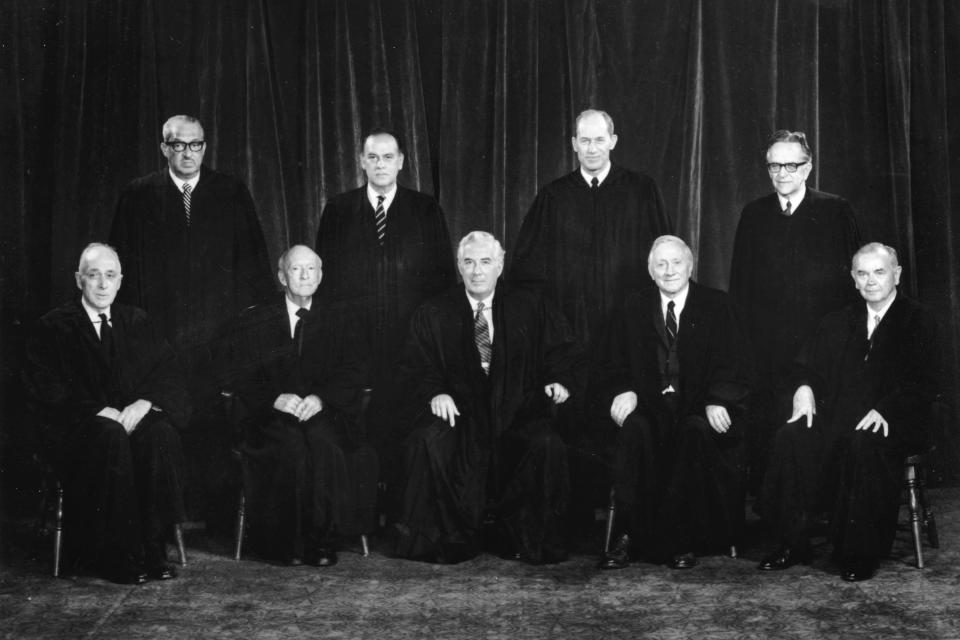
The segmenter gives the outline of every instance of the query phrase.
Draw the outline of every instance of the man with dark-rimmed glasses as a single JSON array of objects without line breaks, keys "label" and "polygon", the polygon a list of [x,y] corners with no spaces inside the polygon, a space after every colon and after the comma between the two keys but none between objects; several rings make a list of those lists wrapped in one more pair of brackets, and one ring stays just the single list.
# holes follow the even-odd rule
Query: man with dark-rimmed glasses
[{"label": "man with dark-rimmed glasses", "polygon": [[812,333],[825,314],[853,300],[854,289],[849,286],[849,258],[861,244],[855,216],[850,204],[841,197],[807,188],[806,182],[813,169],[814,155],[803,132],[779,130],[772,134],[765,148],[764,166],[776,191],[746,205],[742,212],[735,237],[729,290],[746,336],[751,344],[756,376],[748,448],[751,487],[756,491],[761,480],[771,433],[789,417],[791,390],[781,388],[799,348]]},{"label": "man with dark-rimmed glasses", "polygon": [[[242,181],[201,165],[208,145],[201,122],[191,116],[177,114],[163,124],[160,151],[167,161],[163,169],[132,181],[120,194],[109,240],[124,257],[124,286],[120,293],[120,301],[145,309],[159,322],[162,330],[177,352],[188,376],[188,386],[194,401],[194,427],[213,422],[210,412],[217,406],[218,377],[212,372],[213,344],[225,322],[235,317],[240,310],[271,298],[276,289],[263,235],[250,193]],[[195,431],[196,437],[206,443],[212,440]]]}]

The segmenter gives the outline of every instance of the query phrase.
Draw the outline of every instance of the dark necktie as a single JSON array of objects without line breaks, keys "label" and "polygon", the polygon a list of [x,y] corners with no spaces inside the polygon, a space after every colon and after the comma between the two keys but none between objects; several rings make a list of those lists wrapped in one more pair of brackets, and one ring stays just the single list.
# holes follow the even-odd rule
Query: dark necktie
[{"label": "dark necktie", "polygon": [[379,244],[383,245],[385,236],[386,214],[383,204],[385,196],[380,194],[377,198],[377,205],[375,215],[375,219]]},{"label": "dark necktie", "polygon": [[108,321],[106,314],[99,314],[100,322],[100,334],[101,350],[108,357],[111,351],[113,342],[112,329]]},{"label": "dark necktie", "polygon": [[298,356],[302,355],[303,337],[303,327],[309,311],[301,306],[296,313],[298,319],[294,327],[293,339],[296,343]]},{"label": "dark necktie", "polygon": [[782,211],[783,215],[788,216],[792,215],[792,204],[788,199],[785,207]]},{"label": "dark necktie", "polygon": [[594,176],[591,181],[591,189],[595,190],[599,188],[599,182],[598,177]]},{"label": "dark necktie", "polygon": [[189,227],[191,220],[191,186],[186,182],[183,187],[182,193],[183,201],[186,217],[186,222]]},{"label": "dark necktie", "polygon": [[665,330],[668,338],[669,344],[672,347],[675,342],[677,335],[677,321],[674,309],[675,305],[674,301],[669,301],[667,307],[667,312],[665,324]]},{"label": "dark necktie", "polygon": [[483,311],[485,307],[483,302],[478,302],[474,322],[474,333],[475,343],[480,355],[481,363],[485,365],[484,372],[489,374],[489,366],[492,354],[492,349],[489,330],[489,326]]}]

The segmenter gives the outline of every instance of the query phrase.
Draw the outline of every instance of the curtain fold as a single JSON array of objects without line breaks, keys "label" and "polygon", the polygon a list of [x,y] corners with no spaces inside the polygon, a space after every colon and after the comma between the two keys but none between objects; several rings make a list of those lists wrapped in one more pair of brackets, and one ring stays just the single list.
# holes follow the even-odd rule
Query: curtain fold
[{"label": "curtain fold", "polygon": [[749,0],[473,0],[242,0],[235,2],[2,0],[0,71],[4,88],[0,185],[5,204],[0,229],[3,336],[75,291],[72,275],[80,248],[107,235],[117,195],[124,183],[163,166],[159,128],[166,116],[186,112],[202,119],[209,144],[205,162],[243,178],[251,188],[273,257],[293,242],[313,243],[322,207],[329,196],[364,183],[357,156],[363,132],[374,125],[392,126],[407,140],[403,184],[438,195],[455,238],[472,229],[487,229],[502,237],[508,251],[537,188],[577,166],[570,144],[574,118],[585,107],[600,107],[612,113],[619,138],[613,161],[652,175],[662,189],[674,227],[694,247],[700,282],[726,287],[733,236],[743,204],[771,190],[761,163],[764,140],[776,127],[806,130],[817,153],[810,185],[848,198],[860,217],[865,237],[895,245],[904,259],[904,288],[934,309],[943,329],[948,394],[959,405],[960,328],[960,264],[955,191],[960,174],[960,7],[947,0],[901,3],[885,0],[757,1]]}]

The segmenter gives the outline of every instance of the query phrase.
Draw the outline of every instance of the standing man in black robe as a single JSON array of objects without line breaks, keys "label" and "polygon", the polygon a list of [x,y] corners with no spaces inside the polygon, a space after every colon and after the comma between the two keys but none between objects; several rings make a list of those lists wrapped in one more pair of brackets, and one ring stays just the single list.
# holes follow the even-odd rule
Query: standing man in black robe
[{"label": "standing man in black robe", "polygon": [[82,252],[76,279],[82,297],[45,314],[28,341],[25,380],[30,402],[43,423],[45,446],[63,484],[66,555],[77,570],[91,568],[112,581],[138,584],[150,579],[164,580],[177,576],[166,562],[166,536],[175,524],[186,520],[183,502],[183,455],[177,429],[186,426],[191,407],[174,353],[161,332],[143,310],[114,302],[123,277],[117,253],[108,245],[93,243]]},{"label": "standing man in black robe", "polygon": [[569,491],[566,448],[553,426],[553,408],[582,389],[583,352],[562,315],[535,293],[510,289],[498,281],[503,269],[504,252],[499,242],[489,233],[475,231],[462,238],[457,253],[463,284],[423,304],[414,315],[402,360],[401,377],[409,383],[406,408],[414,414],[412,433],[407,438],[397,554],[402,557],[439,562],[459,562],[479,553],[485,518],[498,524],[502,553],[532,563],[557,562],[566,556],[560,529]]},{"label": "standing man in black robe", "polygon": [[195,117],[180,115],[169,118],[163,125],[160,149],[167,162],[167,168],[132,181],[120,194],[109,239],[125,257],[125,282],[119,300],[142,308],[154,316],[184,365],[195,411],[187,445],[192,492],[188,499],[191,512],[199,512],[211,527],[230,521],[220,505],[228,504],[219,493],[226,489],[229,461],[223,453],[229,449],[219,430],[218,392],[225,383],[220,337],[229,333],[224,329],[243,309],[271,298],[276,290],[265,242],[250,193],[241,180],[202,166],[207,144],[201,123]]},{"label": "standing man in black robe", "polygon": [[612,419],[619,428],[614,465],[617,541],[599,564],[604,570],[627,567],[632,556],[642,554],[651,560],[666,560],[671,568],[684,569],[697,565],[696,553],[730,548],[741,535],[744,513],[743,415],[749,389],[743,342],[725,293],[692,282],[693,254],[679,237],[667,235],[655,240],[648,256],[649,273],[658,288],[631,294],[615,317],[606,348],[606,362],[599,372]]},{"label": "standing man in black robe", "polygon": [[750,203],[743,209],[736,233],[731,266],[730,293],[752,349],[755,376],[748,458],[751,469],[750,485],[755,491],[759,488],[772,434],[788,415],[791,389],[784,388],[783,383],[789,376],[793,360],[825,314],[854,300],[848,279],[848,260],[861,244],[856,218],[850,204],[841,197],[807,188],[805,183],[813,168],[813,153],[803,132],[779,130],[773,133],[767,144],[764,164],[776,192]]},{"label": "standing man in black robe", "polygon": [[[650,177],[611,163],[610,154],[618,142],[612,118],[604,111],[588,109],[578,115],[571,144],[580,164],[577,169],[541,188],[521,225],[508,275],[512,284],[538,289],[560,308],[588,353],[590,369],[600,346],[600,336],[615,306],[621,304],[626,294],[639,285],[635,275],[646,270],[645,257],[654,238],[671,231],[659,189]],[[603,445],[599,436],[609,422],[606,408],[593,403],[595,394],[574,399],[561,415],[561,430],[571,447],[574,491],[571,506],[571,533],[576,537],[585,533],[592,524],[593,509],[607,492],[596,480],[603,477],[594,462]],[[594,386],[593,374],[588,372],[588,385]]]},{"label": "standing man in black robe", "polygon": [[324,207],[315,245],[325,264],[325,277],[318,292],[325,305],[334,305],[358,317],[365,328],[362,338],[369,346],[368,379],[365,384],[374,389],[366,421],[378,440],[389,485],[395,481],[396,465],[391,454],[397,444],[389,441],[390,412],[399,400],[392,385],[393,366],[402,346],[412,313],[421,303],[451,286],[455,281],[452,246],[443,212],[434,197],[398,185],[397,179],[404,162],[402,142],[397,133],[384,129],[375,129],[365,136],[359,162],[366,173],[367,185],[333,197]]},{"label": "standing man in black robe", "polygon": [[872,578],[879,560],[888,554],[896,531],[905,456],[924,449],[932,405],[938,393],[939,367],[935,320],[929,311],[897,291],[901,270],[895,249],[878,243],[869,243],[853,256],[851,274],[863,300],[826,315],[796,363],[792,417],[776,434],[761,497],[763,514],[781,547],[761,561],[760,570],[781,570],[810,559],[809,528],[819,513],[831,514],[833,557],[841,565],[841,577],[849,582]]},{"label": "standing man in black robe", "polygon": [[[303,560],[318,567],[336,565],[339,537],[358,505],[351,503],[356,481],[348,471],[347,453],[353,453],[362,444],[357,419],[364,376],[363,345],[358,338],[350,317],[316,303],[314,294],[323,276],[321,258],[308,247],[296,244],[280,257],[277,276],[285,292],[284,299],[246,311],[241,319],[238,350],[243,353],[237,395],[249,412],[246,443],[243,448],[244,481],[251,534],[263,554],[296,565]],[[372,516],[376,493],[368,508]]]}]

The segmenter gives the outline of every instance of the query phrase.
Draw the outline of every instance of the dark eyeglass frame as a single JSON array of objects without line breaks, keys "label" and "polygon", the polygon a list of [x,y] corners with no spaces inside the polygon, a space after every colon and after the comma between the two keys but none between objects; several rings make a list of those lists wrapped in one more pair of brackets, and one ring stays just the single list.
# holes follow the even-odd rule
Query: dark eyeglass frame
[{"label": "dark eyeglass frame", "polygon": [[787,173],[795,173],[800,167],[809,163],[811,161],[807,160],[802,162],[780,163],[766,163],[766,168],[770,174],[775,174],[779,173],[781,169],[785,169]]},{"label": "dark eyeglass frame", "polygon": [[205,147],[205,140],[197,140],[189,142],[186,142],[178,140],[164,141],[163,144],[177,153],[181,153],[188,148],[193,152],[200,152]]}]

